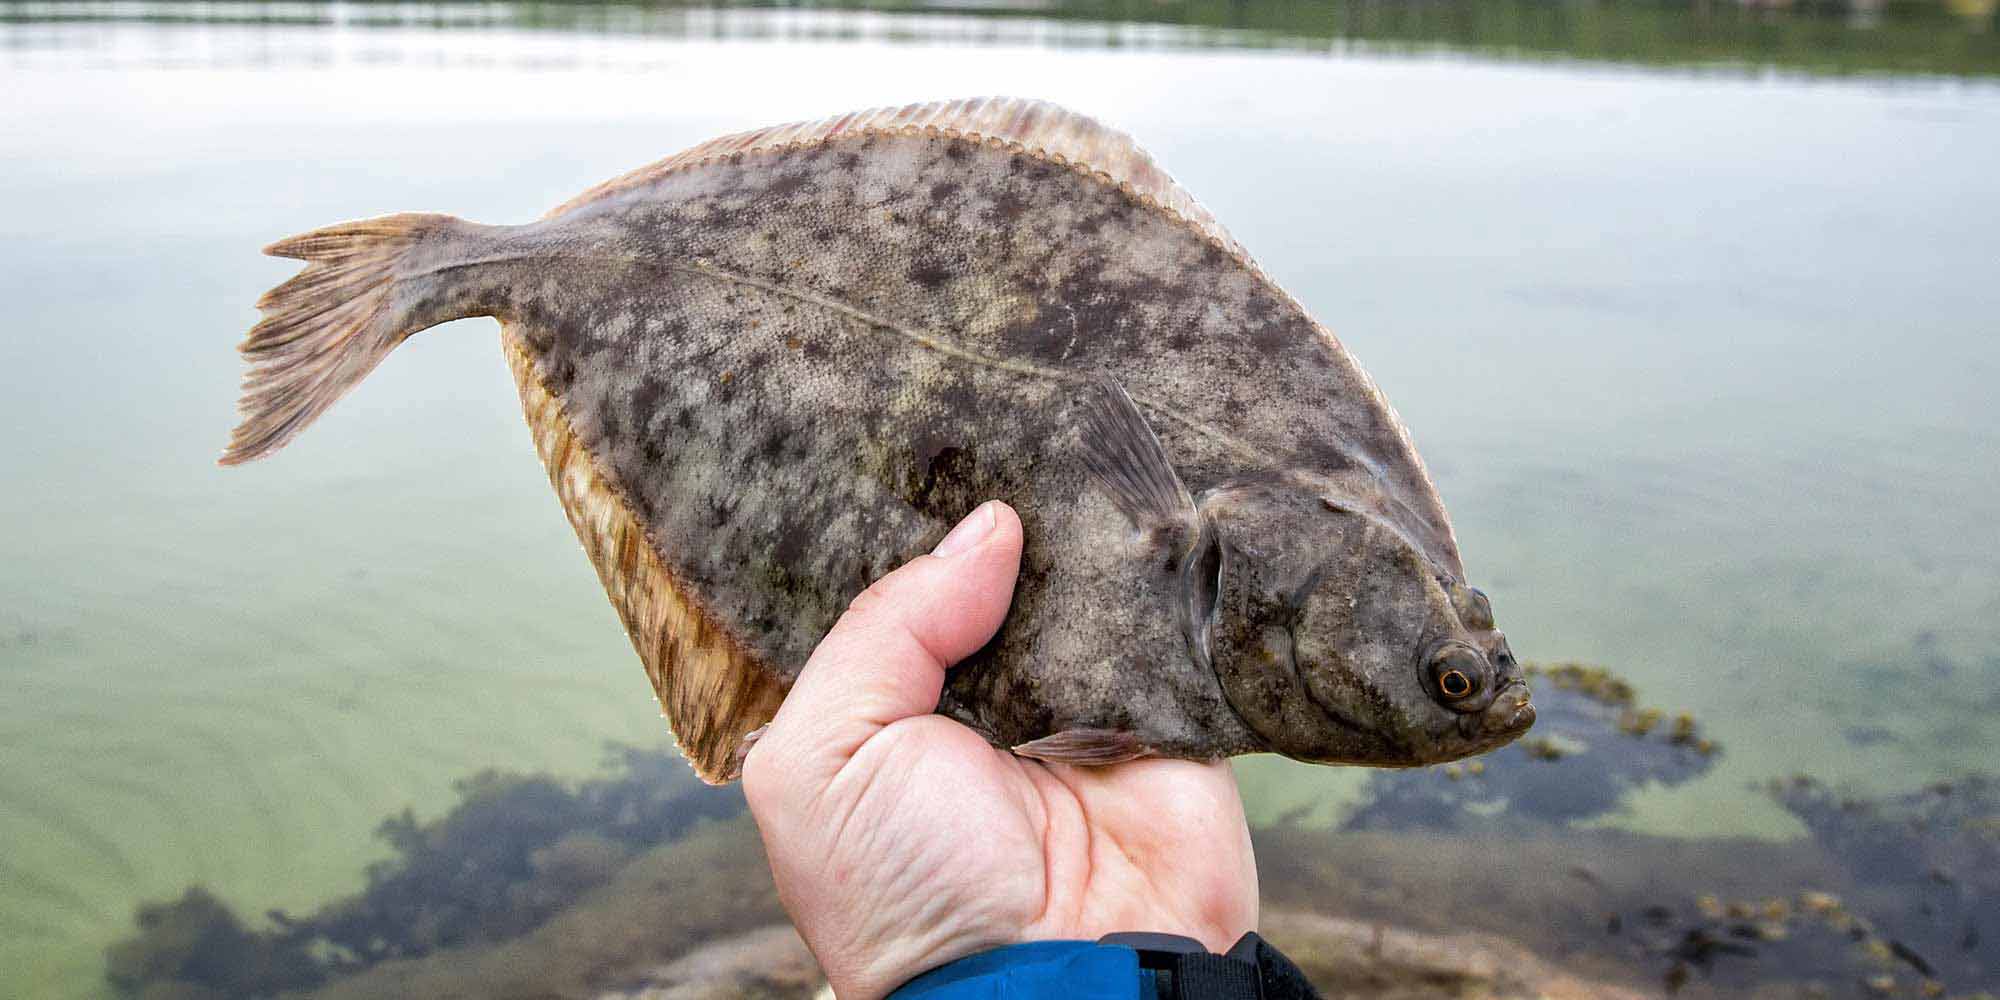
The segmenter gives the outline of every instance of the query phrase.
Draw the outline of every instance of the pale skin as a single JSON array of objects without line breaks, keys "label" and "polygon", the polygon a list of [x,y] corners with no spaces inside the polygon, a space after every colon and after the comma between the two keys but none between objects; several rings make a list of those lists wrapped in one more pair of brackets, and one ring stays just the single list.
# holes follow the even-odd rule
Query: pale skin
[{"label": "pale skin", "polygon": [[810,658],[776,716],[744,761],[743,786],[765,846],[783,904],[842,1000],[877,999],[924,971],[990,948],[1037,939],[1092,939],[1117,931],[1156,931],[1193,937],[1217,952],[1255,927],[1258,893],[1250,839],[1234,777],[1226,761],[1141,760],[1099,769],[1047,764],[1014,756],[934,711],[950,665],[978,650],[998,629],[1012,597],[1022,546],[1021,522],[1009,506],[991,501],[971,513],[934,551],[885,576],[855,600]]}]

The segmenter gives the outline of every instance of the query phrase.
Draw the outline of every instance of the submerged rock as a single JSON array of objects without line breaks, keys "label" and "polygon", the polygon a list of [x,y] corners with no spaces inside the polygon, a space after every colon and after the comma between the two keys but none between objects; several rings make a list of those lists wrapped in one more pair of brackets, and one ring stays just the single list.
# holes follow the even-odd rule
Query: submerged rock
[{"label": "submerged rock", "polygon": [[1434,934],[1401,927],[1294,910],[1265,912],[1261,932],[1296,962],[1325,997],[1379,1000],[1432,1000],[1439,997],[1477,997],[1492,1000],[1640,1000],[1645,994],[1626,987],[1582,978],[1560,968],[1512,940],[1489,934]]},{"label": "submerged rock", "polygon": [[1840,796],[1813,781],[1785,782],[1776,792],[1806,823],[1812,835],[1788,842],[1658,837],[1598,827],[1495,825],[1473,834],[1469,819],[1460,830],[1336,831],[1294,826],[1255,831],[1266,902],[1273,907],[1306,907],[1443,933],[1497,933],[1562,962],[1567,971],[1637,988],[1691,997],[1755,997],[1767,1000],[1866,1000],[1877,997],[1989,998],[2000,989],[2000,950],[1989,929],[2000,924],[2000,835],[1994,779],[1974,777],[1883,800]]},{"label": "submerged rock", "polygon": [[1922,996],[1932,988],[2000,990],[2000,779],[1987,775],[1972,775],[1899,795],[1876,797],[1845,795],[1804,776],[1772,784],[1773,797],[1807,826],[1815,840],[1853,875],[1843,895],[1819,894],[1806,902],[1810,911],[1866,959],[1871,974],[1896,980],[1895,995]]},{"label": "submerged rock", "polygon": [[789,923],[780,923],[703,944],[676,960],[646,973],[634,987],[602,993],[596,1000],[803,1000],[824,991],[825,981],[804,942]]}]

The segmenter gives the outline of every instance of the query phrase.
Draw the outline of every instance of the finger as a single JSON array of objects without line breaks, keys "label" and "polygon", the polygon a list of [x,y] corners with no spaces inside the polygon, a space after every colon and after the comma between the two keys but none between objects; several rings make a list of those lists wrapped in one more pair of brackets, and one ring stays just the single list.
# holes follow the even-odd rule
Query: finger
[{"label": "finger", "polygon": [[921,556],[876,582],[855,600],[812,654],[754,754],[775,750],[775,741],[796,764],[801,755],[837,766],[885,725],[935,711],[948,667],[979,649],[998,629],[1008,610],[1019,565],[1023,534],[1018,517],[1006,504],[993,500],[972,511],[929,555]]}]

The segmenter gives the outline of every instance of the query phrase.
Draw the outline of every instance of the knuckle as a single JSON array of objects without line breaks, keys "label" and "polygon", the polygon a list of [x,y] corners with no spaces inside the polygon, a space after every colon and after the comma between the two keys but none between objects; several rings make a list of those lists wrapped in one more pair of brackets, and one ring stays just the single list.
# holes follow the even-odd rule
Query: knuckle
[{"label": "knuckle", "polygon": [[893,586],[888,577],[875,582],[853,598],[849,603],[844,616],[864,620],[874,618],[893,606],[892,596]]}]

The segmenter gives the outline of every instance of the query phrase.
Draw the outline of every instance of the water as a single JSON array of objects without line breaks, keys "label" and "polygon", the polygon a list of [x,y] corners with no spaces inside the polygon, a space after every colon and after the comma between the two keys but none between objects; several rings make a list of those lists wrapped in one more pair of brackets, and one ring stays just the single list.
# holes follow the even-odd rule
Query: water
[{"label": "water", "polygon": [[[271,239],[343,218],[427,208],[492,222],[525,221],[596,181],[726,130],[939,96],[1008,92],[1055,99],[1130,130],[1364,361],[1414,431],[1455,517],[1467,562],[1523,657],[1613,663],[1655,703],[1691,709],[1728,750],[1704,780],[1636,798],[1616,823],[1654,831],[1790,838],[1798,826],[1748,784],[1795,771],[1884,792],[1990,764],[2000,740],[2000,407],[1992,221],[2000,210],[2000,100],[1990,6],[1953,17],[1890,6],[1877,23],[1767,18],[1766,47],[1591,49],[1560,33],[1406,21],[1312,24],[1121,25],[1015,17],[358,6],[8,5],[0,11],[0,300],[9,306],[0,367],[11,432],[0,439],[0,749],[0,996],[101,992],[101,948],[129,929],[132,904],[202,882],[247,913],[311,906],[356,887],[379,819],[407,805],[435,814],[455,779],[487,766],[590,774],[607,740],[656,745],[663,729],[645,681],[533,458],[489,321],[467,321],[418,337],[278,460],[227,472],[211,464],[232,421],[238,339],[258,294],[293,267],[254,254]],[[1339,813],[1361,775],[1261,759],[1242,764],[1254,814]],[[1613,25],[1671,27],[1645,11]],[[1831,37],[1838,60],[1798,47]]]}]

